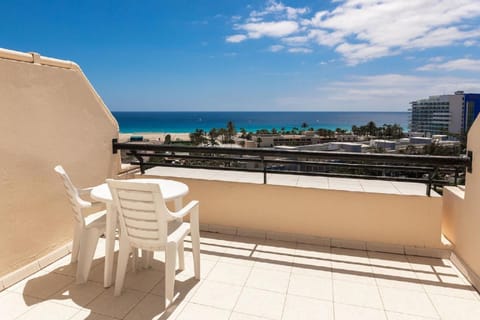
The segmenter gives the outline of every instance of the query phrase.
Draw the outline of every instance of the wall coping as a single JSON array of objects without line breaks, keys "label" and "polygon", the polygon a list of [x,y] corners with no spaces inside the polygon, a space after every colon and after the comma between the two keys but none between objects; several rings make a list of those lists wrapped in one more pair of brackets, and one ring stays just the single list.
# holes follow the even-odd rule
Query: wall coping
[{"label": "wall coping", "polygon": [[39,53],[33,52],[26,53],[18,51],[11,50],[3,48],[0,48],[0,58],[6,59],[37,64],[58,67],[68,69],[80,70],[79,66],[75,63],[71,61],[41,56]]}]

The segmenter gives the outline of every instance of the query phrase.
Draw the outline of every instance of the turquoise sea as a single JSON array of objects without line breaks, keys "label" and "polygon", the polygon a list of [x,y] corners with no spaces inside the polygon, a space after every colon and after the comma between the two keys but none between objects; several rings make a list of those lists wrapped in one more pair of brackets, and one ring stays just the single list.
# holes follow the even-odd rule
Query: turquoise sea
[{"label": "turquoise sea", "polygon": [[119,124],[121,133],[148,132],[165,132],[169,133],[192,132],[199,128],[207,131],[213,128],[225,128],[227,121],[233,121],[237,130],[244,128],[248,131],[254,132],[259,129],[285,128],[289,130],[295,127],[300,128],[304,122],[315,129],[322,128],[333,130],[337,128],[351,129],[352,125],[364,125],[373,120],[378,127],[384,124],[398,124],[407,130],[409,112],[112,112]]}]

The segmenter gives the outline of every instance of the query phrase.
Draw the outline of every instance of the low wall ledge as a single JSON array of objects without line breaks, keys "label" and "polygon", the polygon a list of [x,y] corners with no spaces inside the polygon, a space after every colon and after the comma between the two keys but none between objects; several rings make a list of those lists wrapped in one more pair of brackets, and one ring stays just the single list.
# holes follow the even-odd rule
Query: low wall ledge
[{"label": "low wall ledge", "polygon": [[54,58],[44,57],[37,53],[33,52],[27,53],[1,48],[0,49],[0,58],[5,59],[38,64],[42,65],[58,67],[68,69],[79,70],[79,66],[75,63],[71,61],[56,59]]}]

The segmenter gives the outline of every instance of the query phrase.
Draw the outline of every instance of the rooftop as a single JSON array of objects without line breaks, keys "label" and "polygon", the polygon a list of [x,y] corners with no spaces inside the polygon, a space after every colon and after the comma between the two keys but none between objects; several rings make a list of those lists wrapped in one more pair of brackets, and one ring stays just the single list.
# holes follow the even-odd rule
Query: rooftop
[{"label": "rooftop", "polygon": [[113,288],[103,289],[103,241],[99,242],[90,279],[85,285],[76,285],[74,277],[76,266],[69,264],[70,256],[65,257],[0,293],[0,318],[8,319],[231,319],[370,319],[480,319],[480,296],[448,259],[431,258],[319,246],[202,232],[201,245],[201,281],[194,280],[191,254],[188,240],[186,246],[186,270],[177,272],[175,289],[177,296],[172,306],[166,311],[163,304],[163,254],[156,253],[152,268],[147,270],[137,265],[137,272],[128,271],[124,291],[120,297],[113,297]]},{"label": "rooftop", "polygon": [[[366,192],[388,194],[425,196],[426,192],[426,185],[421,183],[404,182],[346,178],[278,174],[268,174],[267,179],[267,183],[271,185],[276,185],[298,187],[359,192]],[[189,168],[159,167],[155,167],[150,169],[146,170],[146,174],[154,176],[159,176],[208,180],[238,182],[258,184],[263,184],[263,173],[232,171]],[[432,191],[431,196],[438,197],[438,193]]]}]

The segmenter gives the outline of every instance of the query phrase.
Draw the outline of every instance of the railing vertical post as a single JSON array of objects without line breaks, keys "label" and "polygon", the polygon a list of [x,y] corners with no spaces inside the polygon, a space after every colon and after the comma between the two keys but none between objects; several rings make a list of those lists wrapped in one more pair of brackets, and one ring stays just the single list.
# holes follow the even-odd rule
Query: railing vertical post
[{"label": "railing vertical post", "polygon": [[145,167],[144,160],[142,156],[138,155],[136,151],[132,151],[133,156],[138,160],[140,164],[140,168],[141,174],[145,174]]},{"label": "railing vertical post", "polygon": [[432,185],[433,184],[433,180],[437,174],[438,170],[439,167],[437,165],[430,174],[429,172],[428,179],[427,194],[430,198]]},{"label": "railing vertical post", "polygon": [[456,187],[458,184],[458,178],[459,176],[458,169],[459,168],[455,167],[455,170],[454,183]]},{"label": "railing vertical post", "polygon": [[261,156],[261,162],[263,169],[263,181],[264,179],[263,183],[266,184],[267,184],[267,168],[265,162],[264,156]]},{"label": "railing vertical post", "polygon": [[118,150],[117,147],[118,139],[114,138],[113,140],[112,138],[112,153],[115,154],[116,154]]}]

